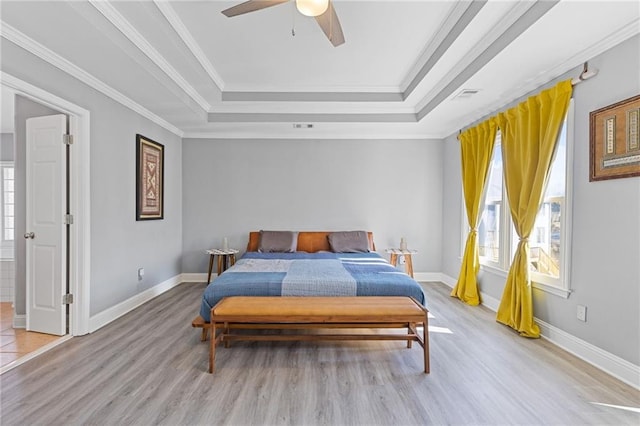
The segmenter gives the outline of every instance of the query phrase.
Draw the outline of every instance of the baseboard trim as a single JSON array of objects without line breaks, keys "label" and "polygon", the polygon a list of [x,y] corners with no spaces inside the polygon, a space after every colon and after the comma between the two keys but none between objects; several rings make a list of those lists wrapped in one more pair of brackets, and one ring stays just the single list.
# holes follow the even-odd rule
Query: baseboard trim
[{"label": "baseboard trim", "polygon": [[440,282],[442,274],[441,273],[425,272],[416,272],[418,273],[414,273],[414,279],[419,282]]},{"label": "baseboard trim", "polygon": [[23,329],[26,328],[26,314],[14,314],[13,323],[13,328],[19,328]]},{"label": "baseboard trim", "polygon": [[552,343],[583,360],[593,365],[614,377],[639,390],[640,390],[640,367],[570,334],[539,319],[535,318],[541,330],[541,336]]},{"label": "baseboard trim", "polygon": [[[539,319],[534,317],[541,330],[541,337],[612,376],[637,389],[640,389],[640,367],[587,342],[560,329]],[[482,305],[496,313],[501,301],[481,292],[481,297]],[[445,274],[441,274],[442,278],[441,282],[452,288],[456,285],[457,280]]]},{"label": "baseboard trim", "polygon": [[143,304],[178,285],[182,282],[182,274],[179,274],[124,301],[89,318],[89,332],[91,333],[97,330],[129,312]]},{"label": "baseboard trim", "polygon": [[[186,282],[193,283],[197,282],[199,283],[206,282],[207,280],[207,273],[183,273],[182,276],[182,282]],[[211,279],[214,280],[217,275],[216,273],[212,273]]]}]

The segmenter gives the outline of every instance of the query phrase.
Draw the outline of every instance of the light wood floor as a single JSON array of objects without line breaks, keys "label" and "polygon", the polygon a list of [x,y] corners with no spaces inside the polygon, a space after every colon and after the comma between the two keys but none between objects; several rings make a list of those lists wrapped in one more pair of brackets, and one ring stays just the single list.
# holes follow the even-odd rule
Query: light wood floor
[{"label": "light wood floor", "polygon": [[120,424],[338,425],[485,424],[639,425],[639,413],[593,404],[600,403],[630,407],[640,407],[640,393],[543,340],[527,340],[494,321],[494,314],[482,307],[470,307],[448,297],[449,289],[440,283],[424,284],[431,313],[431,375],[423,374],[420,346],[407,349],[402,342],[241,342],[218,350],[215,375],[207,374],[207,344],[199,341],[200,333],[189,326],[197,312],[204,284],[182,284],[89,336],[74,338],[1,376],[1,425],[32,424]]},{"label": "light wood floor", "polygon": [[57,340],[60,336],[54,336],[40,333],[30,332],[23,329],[13,329],[13,309],[10,302],[0,302],[0,368],[44,346],[53,341]]}]

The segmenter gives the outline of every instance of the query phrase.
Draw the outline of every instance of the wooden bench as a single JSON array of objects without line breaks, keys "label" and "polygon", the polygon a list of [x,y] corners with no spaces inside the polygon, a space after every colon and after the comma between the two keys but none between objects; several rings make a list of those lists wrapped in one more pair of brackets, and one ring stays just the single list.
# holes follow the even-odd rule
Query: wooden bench
[{"label": "wooden bench", "polygon": [[[215,372],[215,358],[217,343],[235,340],[272,341],[277,340],[281,341],[356,340],[406,340],[410,349],[412,341],[417,341],[423,347],[424,363],[424,372],[429,374],[428,314],[426,309],[412,298],[400,296],[323,297],[322,297],[256,297],[238,296],[225,298],[211,309],[211,322],[207,323],[199,316],[192,323],[192,327],[202,327],[202,341],[207,339],[207,330],[211,330],[209,362],[209,373]],[[350,334],[233,334],[232,329],[331,329],[364,328],[370,329],[387,328],[407,328],[407,334],[366,334],[362,333]],[[422,337],[417,330],[418,324],[423,327]]]}]

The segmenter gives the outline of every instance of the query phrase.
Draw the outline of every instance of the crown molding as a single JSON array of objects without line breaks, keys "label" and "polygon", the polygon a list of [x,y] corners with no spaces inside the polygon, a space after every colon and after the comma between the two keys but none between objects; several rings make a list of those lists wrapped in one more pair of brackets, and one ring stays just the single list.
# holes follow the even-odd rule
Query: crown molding
[{"label": "crown molding", "polygon": [[116,10],[114,6],[107,1],[89,0],[89,3],[95,8],[142,52],[179,87],[205,111],[211,110],[211,106],[186,80],[136,29],[131,24],[125,17]]},{"label": "crown molding", "polygon": [[154,3],[167,20],[176,33],[179,37],[189,49],[192,54],[200,64],[220,91],[223,91],[225,87],[225,82],[217,71],[208,59],[206,55],[177,14],[167,1],[154,0]]},{"label": "crown molding", "polygon": [[[488,32],[467,52],[463,58],[451,68],[446,75],[451,77],[441,79],[424,97],[416,106],[418,112],[423,110],[453,82],[463,73],[495,43],[499,40],[504,40],[508,45],[515,37],[510,37],[507,41],[506,36],[507,31],[526,13],[530,10],[534,3],[532,2],[517,2],[504,17],[500,25],[496,25]],[[516,36],[522,32],[521,30]]]},{"label": "crown molding", "polygon": [[420,54],[416,59],[413,65],[403,79],[401,85],[403,93],[406,92],[412,81],[416,79],[418,74],[438,47],[443,41],[447,35],[456,24],[469,6],[463,2],[452,2],[453,5],[446,17],[434,35],[425,46]]},{"label": "crown molding", "polygon": [[460,120],[461,125],[451,129],[447,132],[447,136],[456,133],[460,128],[464,128],[486,117],[493,115],[498,111],[507,106],[531,92],[577,67],[612,48],[626,40],[640,33],[640,19],[636,19],[593,45],[585,49],[553,68],[539,74],[536,78],[528,80],[518,87],[512,88],[506,91],[499,96],[500,100],[485,106],[466,115]]},{"label": "crown molding", "polygon": [[294,91],[290,92],[282,91],[271,92],[265,91],[228,91],[222,93],[222,101],[225,102],[328,102],[404,102],[403,93],[399,92],[369,91],[359,91],[363,88],[355,88],[346,92],[341,91],[327,92],[309,91],[311,92]]},{"label": "crown molding", "polygon": [[218,140],[222,141],[227,140],[239,140],[241,139],[252,140],[356,140],[434,140],[440,141],[443,139],[430,134],[410,133],[394,133],[393,135],[383,134],[379,132],[369,135],[358,132],[352,135],[345,132],[334,132],[336,131],[300,133],[295,134],[281,131],[267,134],[263,131],[257,130],[253,131],[223,130],[224,131],[217,130],[215,131],[205,131],[185,132],[183,139],[203,139]]},{"label": "crown molding", "polygon": [[[487,3],[487,0],[479,0],[470,3],[460,14],[460,8],[465,3],[456,3],[455,8],[449,16],[443,25],[447,25],[447,30],[442,31],[444,27],[442,25],[438,31],[437,39],[442,38],[433,49],[429,56],[403,91],[403,99],[407,99],[419,85],[425,77],[444,55]],[[452,26],[450,22],[457,18]],[[441,37],[439,33],[443,33]]]},{"label": "crown molding", "polygon": [[274,122],[320,122],[343,123],[417,123],[416,113],[314,113],[216,113],[208,113],[208,122],[212,123],[229,122],[237,123],[240,122],[263,123]]},{"label": "crown molding", "polygon": [[267,101],[259,103],[255,102],[241,101],[223,104],[215,107],[211,114],[258,114],[262,113],[273,114],[377,114],[383,113],[388,114],[410,114],[415,115],[416,112],[414,107],[410,105],[400,105],[396,104],[392,105],[384,102],[338,102],[334,101],[330,102],[310,102],[302,100],[292,100],[288,102],[284,101]]},{"label": "crown molding", "polygon": [[26,35],[4,22],[0,20],[0,36],[11,42],[68,74],[87,85],[153,122],[178,136],[182,137],[183,133],[180,129],[142,106],[128,97],[92,75]]}]

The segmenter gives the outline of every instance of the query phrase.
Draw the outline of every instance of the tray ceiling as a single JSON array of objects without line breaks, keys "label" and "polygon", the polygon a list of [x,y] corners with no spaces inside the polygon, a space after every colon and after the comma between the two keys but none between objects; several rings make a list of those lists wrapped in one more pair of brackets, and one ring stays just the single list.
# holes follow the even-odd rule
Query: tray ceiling
[{"label": "tray ceiling", "polygon": [[[32,52],[149,117],[184,137],[257,138],[443,138],[558,76],[577,67],[599,53],[640,32],[640,4],[633,1],[401,1],[333,0],[347,43],[333,48],[313,18],[296,13],[294,1],[229,19],[219,12],[240,2],[218,1],[142,1],[2,2],[0,34],[4,43],[13,43]],[[294,128],[293,123],[313,123],[313,128]],[[464,89],[477,92],[470,96],[458,96]]]}]

